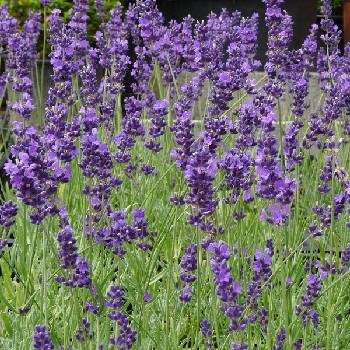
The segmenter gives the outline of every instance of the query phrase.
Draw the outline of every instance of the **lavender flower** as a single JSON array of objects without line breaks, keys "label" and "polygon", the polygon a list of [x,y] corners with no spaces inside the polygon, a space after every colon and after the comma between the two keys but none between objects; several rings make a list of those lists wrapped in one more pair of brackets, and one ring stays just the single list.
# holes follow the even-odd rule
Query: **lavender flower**
[{"label": "lavender flower", "polygon": [[152,299],[152,294],[151,294],[147,292],[146,291],[143,295],[143,301],[146,303],[150,302]]},{"label": "lavender flower", "polygon": [[73,229],[69,225],[65,216],[65,211],[63,207],[59,212],[60,220],[62,223],[61,231],[58,235],[59,251],[59,256],[61,260],[61,268],[67,271],[67,275],[56,277],[56,281],[72,288],[91,288],[92,282],[90,275],[90,266],[84,257],[78,254],[78,251],[76,245],[76,241],[73,236]]},{"label": "lavender flower", "polygon": [[38,134],[37,130],[30,126],[24,127],[22,123],[14,122],[14,127],[13,131],[17,138],[17,143],[11,149],[12,156],[17,159],[16,163],[10,160],[5,164],[5,169],[10,178],[11,183],[14,189],[16,189],[18,198],[25,204],[30,206],[34,209],[30,215],[32,222],[38,224],[48,215],[53,215],[57,214],[58,210],[55,202],[52,198],[57,191],[59,184],[67,182],[70,176],[70,168],[67,166],[61,167],[56,159],[47,154],[47,150],[42,139]]},{"label": "lavender flower", "polygon": [[0,52],[2,53],[5,48],[3,46],[7,45],[8,39],[11,35],[15,34],[18,24],[17,20],[9,14],[7,5],[2,5],[0,11]]},{"label": "lavender flower", "polygon": [[252,200],[251,187],[253,183],[254,178],[252,174],[252,169],[253,161],[251,155],[247,152],[243,152],[238,149],[233,148],[225,152],[222,160],[220,166],[225,172],[225,181],[230,192],[230,196],[226,200],[227,203],[236,203],[242,194],[244,201],[248,202]]},{"label": "lavender flower", "polygon": [[[151,151],[158,152],[161,148],[160,143],[157,142],[158,138],[164,134],[164,130],[166,126],[166,123],[164,117],[168,112],[168,104],[167,100],[157,100],[153,105],[151,109],[151,119],[152,125],[149,131],[149,134],[151,139],[145,143],[145,147],[150,149]],[[157,144],[157,147],[152,146]]]},{"label": "lavender flower", "polygon": [[40,17],[38,13],[32,12],[23,26],[22,32],[10,35],[8,39],[8,56],[6,64],[9,72],[7,79],[8,83],[17,94],[15,101],[9,103],[11,109],[17,113],[21,117],[28,120],[31,116],[34,106],[32,96],[32,91],[33,83],[31,77],[32,62],[36,59],[36,48],[37,42],[40,32]]},{"label": "lavender flower", "polygon": [[300,350],[302,349],[302,345],[303,343],[302,339],[297,339],[293,344],[293,346],[294,350]]},{"label": "lavender flower", "polygon": [[0,238],[0,255],[6,247],[11,243],[11,240],[10,239],[6,239]]},{"label": "lavender flower", "polygon": [[52,0],[40,0],[41,5],[45,7],[45,6],[49,6],[51,4]]},{"label": "lavender flower", "polygon": [[276,337],[276,341],[272,349],[273,350],[282,350],[283,345],[286,337],[286,332],[284,328],[282,328],[279,332]]},{"label": "lavender flower", "polygon": [[312,309],[319,295],[321,288],[321,279],[315,275],[309,274],[307,277],[307,284],[305,289],[305,293],[301,297],[301,301],[302,301],[301,305],[297,305],[296,310],[296,314],[299,315],[302,319],[304,326],[306,326],[307,322],[311,321],[316,329],[319,322],[319,313],[314,309]]},{"label": "lavender flower", "polygon": [[151,247],[144,241],[150,234],[148,230],[148,224],[145,218],[144,211],[143,209],[133,208],[133,220],[131,225],[127,223],[125,211],[112,211],[109,213],[109,217],[112,221],[111,226],[107,226],[99,231],[96,238],[98,242],[102,242],[107,248],[111,249],[113,253],[121,257],[123,257],[126,253],[124,245],[128,243],[137,242],[137,246],[142,250],[147,250]]},{"label": "lavender flower", "polygon": [[244,344],[232,343],[231,346],[231,350],[248,350],[248,345]]},{"label": "lavender flower", "polygon": [[12,226],[15,222],[15,218],[17,214],[18,210],[17,205],[11,201],[7,201],[0,206],[0,225],[7,227]]},{"label": "lavender flower", "polygon": [[54,349],[54,346],[50,338],[50,334],[46,331],[46,326],[42,325],[39,325],[35,327],[35,332],[33,338],[33,345],[35,349],[40,350],[49,350]]},{"label": "lavender flower", "polygon": [[210,264],[215,277],[216,293],[223,304],[220,309],[231,321],[230,330],[236,331],[242,327],[246,324],[244,320],[240,324],[240,318],[244,309],[241,305],[237,303],[237,298],[242,292],[242,287],[239,283],[234,281],[230,272],[231,268],[226,265],[231,256],[228,245],[222,242],[213,241],[208,244],[206,250],[213,255],[210,260]]},{"label": "lavender flower", "polygon": [[271,269],[272,265],[271,252],[269,248],[265,248],[265,251],[260,250],[256,250],[254,255],[253,270],[253,276],[251,281],[248,286],[247,291],[247,302],[252,310],[252,314],[249,318],[250,322],[253,323],[259,320],[262,329],[265,333],[267,331],[268,315],[267,310],[263,309],[259,309],[258,301],[263,292],[263,289],[267,284],[272,274],[272,270]]},{"label": "lavender flower", "polygon": [[76,340],[79,342],[83,342],[87,340],[88,338],[92,338],[93,335],[90,330],[90,323],[87,318],[82,318],[81,321],[81,325],[77,331],[75,335]]},{"label": "lavender flower", "polygon": [[182,256],[180,264],[181,268],[180,279],[186,284],[179,298],[183,302],[188,302],[191,300],[192,284],[196,279],[196,276],[192,274],[197,268],[197,245],[191,243],[185,250],[185,255]]},{"label": "lavender flower", "polygon": [[91,300],[89,300],[85,303],[84,310],[90,312],[95,315],[98,315],[100,311],[100,303],[95,303]]},{"label": "lavender flower", "polygon": [[110,344],[118,346],[120,350],[125,349],[131,349],[133,345],[136,340],[136,331],[132,329],[129,325],[129,321],[127,316],[118,310],[124,305],[124,293],[122,289],[118,286],[112,286],[107,293],[108,298],[105,303],[105,306],[113,310],[107,315],[111,320],[116,321],[119,327],[119,335],[117,338],[111,337],[110,340]]},{"label": "lavender flower", "polygon": [[198,143],[197,148],[192,154],[188,161],[185,171],[185,177],[191,190],[188,195],[186,203],[192,205],[193,211],[189,219],[190,224],[197,226],[204,231],[213,231],[212,223],[205,222],[205,218],[213,214],[219,201],[214,197],[215,191],[212,183],[213,183],[218,168],[216,159],[213,159],[205,144],[200,142]]},{"label": "lavender flower", "polygon": [[200,325],[201,332],[203,336],[205,339],[205,344],[208,349],[211,349],[213,345],[212,345],[211,341],[212,333],[212,327],[209,321],[205,319],[205,320],[202,321]]},{"label": "lavender flower", "polygon": [[95,0],[95,6],[98,17],[101,22],[103,22],[103,21],[105,17],[104,9],[104,5],[103,0]]}]

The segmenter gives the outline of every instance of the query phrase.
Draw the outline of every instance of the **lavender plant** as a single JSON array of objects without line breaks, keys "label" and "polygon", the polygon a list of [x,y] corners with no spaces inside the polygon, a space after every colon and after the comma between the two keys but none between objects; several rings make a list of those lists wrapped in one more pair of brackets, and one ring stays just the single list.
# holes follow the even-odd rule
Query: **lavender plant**
[{"label": "lavender plant", "polygon": [[[21,27],[4,6],[0,10],[0,47],[5,69],[0,78],[1,120],[10,126],[14,141],[4,168],[10,182],[1,184],[0,227],[0,347],[6,349],[285,349],[348,349],[350,342],[349,328],[350,194],[349,170],[350,46],[340,51],[340,32],[333,20],[330,0],[322,0],[323,17],[319,26],[313,25],[300,48],[290,49],[293,20],[283,8],[283,0],[264,0],[268,42],[264,72],[256,72],[262,64],[255,57],[258,44],[258,14],[245,18],[238,12],[210,13],[205,21],[198,22],[189,16],[180,21],[166,23],[154,0],[138,0],[124,9],[120,3],[109,11],[102,1],[75,0],[68,19],[49,1],[42,1],[44,18],[33,11]],[[47,98],[43,90],[45,75],[41,73],[39,47],[47,48],[52,72]],[[88,32],[91,9],[97,13],[100,23],[92,42]]]}]

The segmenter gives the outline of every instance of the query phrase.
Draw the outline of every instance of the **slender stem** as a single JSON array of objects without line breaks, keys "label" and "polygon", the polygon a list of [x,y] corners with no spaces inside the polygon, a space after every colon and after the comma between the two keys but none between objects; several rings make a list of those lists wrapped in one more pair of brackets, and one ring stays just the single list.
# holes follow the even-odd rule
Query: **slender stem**
[{"label": "slender stem", "polygon": [[200,237],[200,231],[197,227],[196,231],[197,255],[197,311],[196,315],[197,321],[195,325],[196,329],[196,338],[195,343],[199,348],[200,336],[199,332],[200,324],[200,298],[201,284],[200,286],[201,280],[201,265],[202,255]]},{"label": "slender stem", "polygon": [[177,85],[177,81],[173,71],[171,63],[168,54],[167,56],[167,60],[171,73],[173,80],[174,85],[176,93],[178,98],[180,98],[180,93]]},{"label": "slender stem", "polygon": [[44,316],[44,323],[46,326],[48,321],[47,304],[47,259],[46,253],[47,255],[46,249],[46,245],[47,241],[46,236],[49,232],[49,230],[50,226],[48,222],[48,228],[47,232],[43,232],[42,235],[42,247],[43,251],[42,272],[42,276],[41,303],[42,313]]}]

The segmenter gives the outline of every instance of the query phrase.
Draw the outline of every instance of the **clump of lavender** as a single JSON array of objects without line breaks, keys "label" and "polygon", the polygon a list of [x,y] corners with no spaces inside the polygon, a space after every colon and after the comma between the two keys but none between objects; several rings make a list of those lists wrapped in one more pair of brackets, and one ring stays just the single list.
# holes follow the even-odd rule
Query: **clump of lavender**
[{"label": "clump of lavender", "polygon": [[39,325],[35,327],[35,332],[33,338],[33,345],[34,349],[41,350],[49,350],[54,349],[54,346],[51,340],[50,335],[47,331],[45,325]]},{"label": "clump of lavender", "polygon": [[179,297],[179,300],[186,303],[190,301],[192,297],[192,289],[191,284],[196,280],[196,276],[192,273],[197,270],[197,245],[191,243],[185,250],[185,254],[181,258],[180,264],[181,268],[180,279],[185,283],[185,287]]}]

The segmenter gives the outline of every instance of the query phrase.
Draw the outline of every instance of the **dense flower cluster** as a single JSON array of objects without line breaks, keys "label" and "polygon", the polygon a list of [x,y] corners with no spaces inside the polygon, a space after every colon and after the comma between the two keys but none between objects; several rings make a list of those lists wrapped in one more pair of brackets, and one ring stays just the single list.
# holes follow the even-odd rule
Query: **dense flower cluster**
[{"label": "dense flower cluster", "polygon": [[10,159],[5,165],[5,169],[10,177],[12,186],[17,190],[17,196],[21,199],[23,203],[33,208],[31,215],[31,222],[38,224],[48,215],[52,215],[57,214],[57,206],[53,197],[57,190],[60,183],[64,183],[68,181],[70,176],[70,168],[67,166],[61,167],[57,159],[53,158],[48,154],[43,141],[43,137],[39,135],[36,129],[31,126],[25,126],[20,122],[15,122],[13,131],[17,138],[17,143],[11,149],[11,155],[17,159],[16,163]]}]

